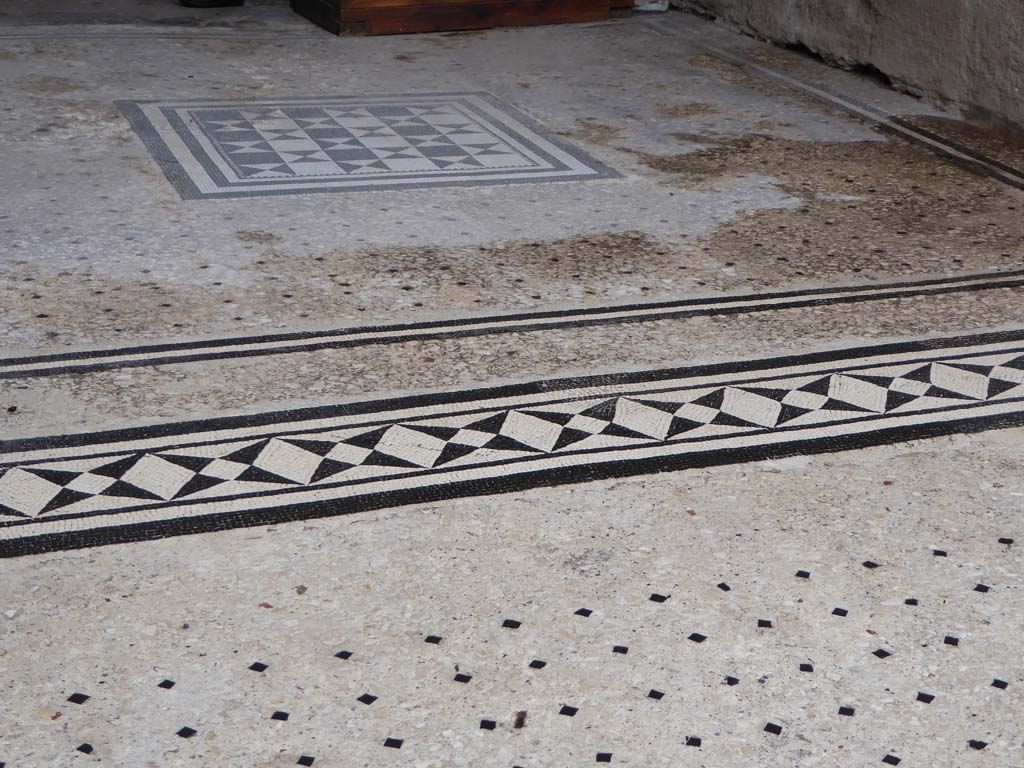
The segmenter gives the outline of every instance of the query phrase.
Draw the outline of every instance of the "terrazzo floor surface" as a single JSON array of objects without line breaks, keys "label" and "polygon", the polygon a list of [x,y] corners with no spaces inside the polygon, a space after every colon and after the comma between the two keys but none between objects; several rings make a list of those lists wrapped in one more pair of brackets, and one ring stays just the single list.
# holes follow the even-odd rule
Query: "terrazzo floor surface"
[{"label": "terrazzo floor surface", "polygon": [[0,323],[0,768],[59,766],[497,766],[956,766],[1024,767],[1024,529],[1024,317],[1024,144],[869,80],[678,12],[589,25],[381,38],[332,38],[273,0],[196,13],[167,1],[102,3],[12,4],[0,14],[0,174],[4,188]]}]

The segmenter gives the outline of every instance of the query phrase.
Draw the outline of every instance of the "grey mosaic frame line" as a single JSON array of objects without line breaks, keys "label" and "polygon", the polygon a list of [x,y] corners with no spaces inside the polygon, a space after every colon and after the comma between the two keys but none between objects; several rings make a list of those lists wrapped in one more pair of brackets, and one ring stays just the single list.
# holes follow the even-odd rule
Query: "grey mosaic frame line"
[{"label": "grey mosaic frame line", "polygon": [[[116,104],[167,178],[184,199],[229,199],[286,195],[368,191],[415,190],[438,187],[460,187],[621,179],[622,175],[514,106],[485,91],[446,92],[290,97],[257,101],[232,99],[142,100],[118,100]],[[279,188],[252,190],[238,188],[207,191],[201,189],[143,110],[146,105],[162,105],[161,110],[174,132],[203,171],[222,184],[229,183],[196,140],[193,132],[183,125],[177,112],[167,113],[167,109],[203,105],[231,107],[282,106],[349,101],[357,105],[360,100],[461,98],[480,99],[504,116],[519,123],[542,140],[587,168],[591,172],[557,176],[537,176],[537,168],[525,169],[523,178],[516,178],[513,171],[505,170],[506,178],[487,179],[428,177],[419,182],[390,183],[386,180],[370,183],[351,182],[344,185],[296,188],[297,184],[316,184],[315,176],[291,183],[279,182]],[[514,136],[516,140],[555,166],[555,172],[572,171],[528,136],[523,135],[512,126],[499,122],[498,127]],[[394,172],[393,177],[404,175],[415,179],[415,172]]]}]

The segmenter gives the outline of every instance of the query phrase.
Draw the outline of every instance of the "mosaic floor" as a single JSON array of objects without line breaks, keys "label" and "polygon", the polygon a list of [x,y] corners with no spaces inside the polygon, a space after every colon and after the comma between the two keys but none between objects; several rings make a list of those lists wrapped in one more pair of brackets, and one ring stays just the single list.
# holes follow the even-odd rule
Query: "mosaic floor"
[{"label": "mosaic floor", "polygon": [[0,159],[13,191],[0,218],[11,255],[1,275],[0,327],[10,341],[0,353],[0,768],[59,766],[557,768],[604,764],[673,768],[1024,767],[1024,479],[1020,458],[1024,437],[1024,145],[967,125],[951,112],[679,12],[606,24],[370,39],[319,35],[275,0],[194,15],[174,4],[113,1],[100,17],[76,3],[21,8],[0,23],[2,133],[20,149]]},{"label": "mosaic floor", "polygon": [[405,96],[296,99],[270,102],[122,103],[122,108],[184,197],[216,197],[362,190],[454,184],[483,184],[605,178],[617,175],[508,105],[484,93],[412,94]]}]

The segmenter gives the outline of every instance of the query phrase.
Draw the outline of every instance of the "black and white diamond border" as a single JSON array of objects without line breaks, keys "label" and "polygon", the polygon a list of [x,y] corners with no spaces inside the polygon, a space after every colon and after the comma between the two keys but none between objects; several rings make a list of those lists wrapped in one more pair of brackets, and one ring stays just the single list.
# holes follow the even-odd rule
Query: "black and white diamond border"
[{"label": "black and white diamond border", "polygon": [[528,487],[847,449],[930,436],[1024,424],[1024,330],[951,339],[920,341],[763,360],[445,392],[341,406],[93,434],[0,442],[0,556],[270,523],[470,495],[502,493]]}]

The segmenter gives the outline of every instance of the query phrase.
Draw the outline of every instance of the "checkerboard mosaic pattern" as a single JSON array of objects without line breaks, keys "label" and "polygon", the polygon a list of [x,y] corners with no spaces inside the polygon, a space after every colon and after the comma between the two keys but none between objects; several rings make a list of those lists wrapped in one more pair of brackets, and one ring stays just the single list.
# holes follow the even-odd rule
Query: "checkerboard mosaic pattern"
[{"label": "checkerboard mosaic pattern", "polygon": [[480,92],[383,97],[294,99],[267,101],[120,102],[122,109],[174,185],[185,198],[217,198],[319,192],[608,178],[617,174],[508,105]]}]

